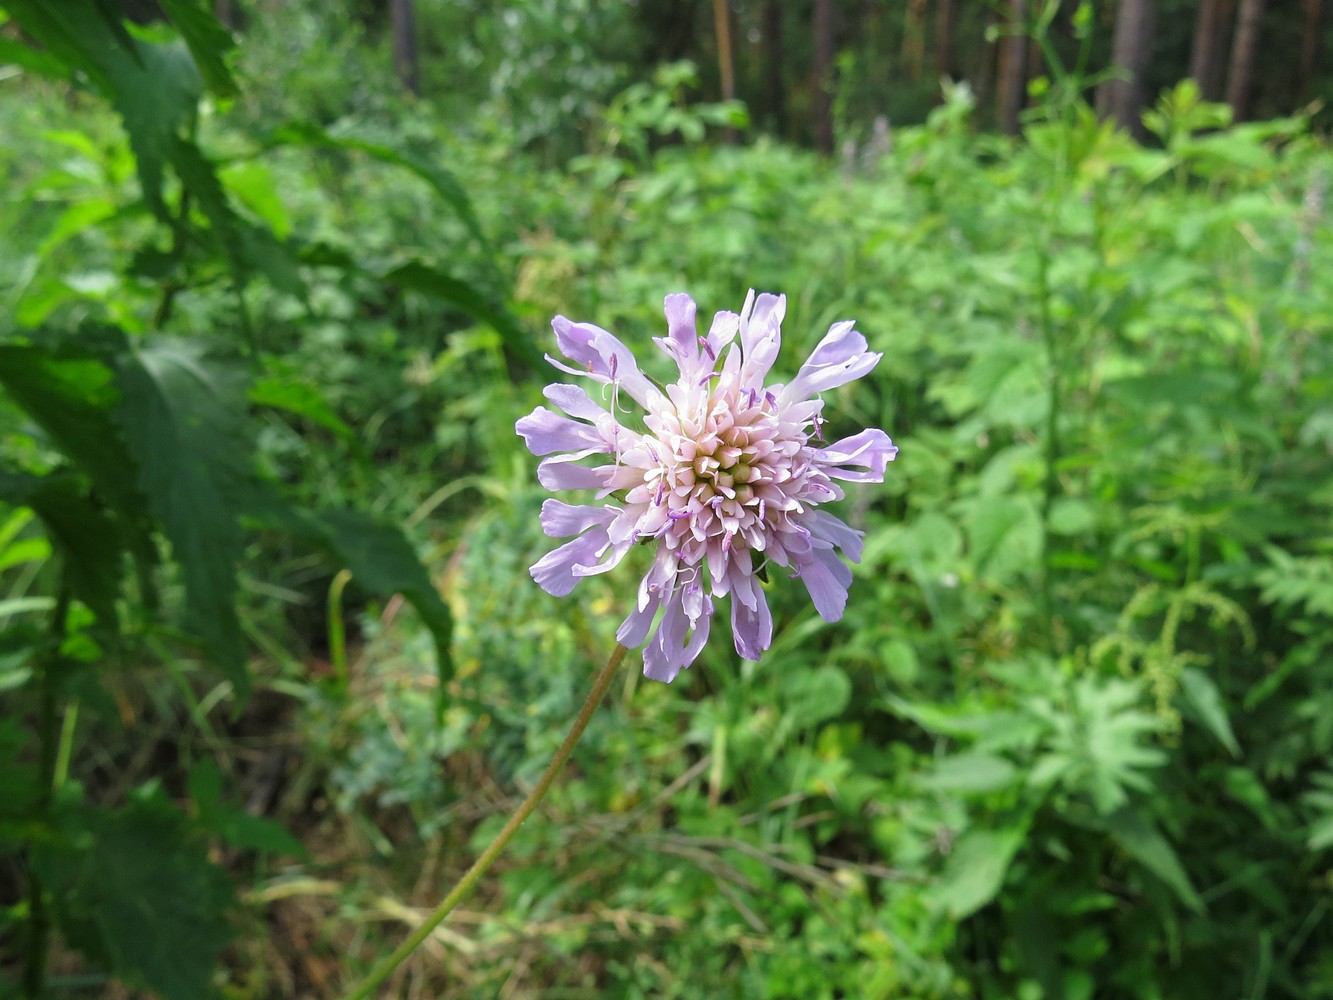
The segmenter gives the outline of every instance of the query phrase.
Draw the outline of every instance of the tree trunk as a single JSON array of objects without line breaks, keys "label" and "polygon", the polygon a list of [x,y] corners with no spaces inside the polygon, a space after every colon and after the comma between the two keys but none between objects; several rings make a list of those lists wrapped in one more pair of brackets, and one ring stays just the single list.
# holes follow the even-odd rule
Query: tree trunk
[{"label": "tree trunk", "polygon": [[1115,26],[1112,59],[1113,66],[1123,75],[1105,82],[1098,88],[1097,109],[1101,116],[1114,119],[1120,126],[1142,138],[1141,110],[1143,103],[1142,77],[1150,56],[1155,10],[1154,0],[1121,0]]},{"label": "tree trunk", "polygon": [[780,135],[785,135],[786,125],[786,93],[784,80],[783,25],[783,9],[781,0],[766,0],[763,10],[763,35],[767,51],[766,84],[768,110],[772,117],[774,130]]},{"label": "tree trunk", "polygon": [[1024,105],[1026,87],[1028,38],[1023,32],[1026,24],[1027,0],[1009,0],[1008,34],[1002,39],[1000,57],[999,99],[997,114],[1001,131],[1008,135],[1018,135],[1020,130],[1019,115]]},{"label": "tree trunk", "polygon": [[1190,75],[1198,84],[1203,97],[1210,101],[1222,100],[1224,81],[1223,67],[1226,61],[1229,27],[1232,15],[1232,0],[1203,0],[1195,24],[1191,57]]},{"label": "tree trunk", "polygon": [[924,67],[926,22],[926,0],[907,0],[903,24],[903,37],[900,60],[905,78],[914,82],[919,80]]},{"label": "tree trunk", "polygon": [[[724,101],[734,101],[736,96],[730,22],[730,13],[727,0],[713,0],[713,8],[717,46],[721,96]],[[724,141],[730,144],[735,142],[736,134],[734,129],[728,125],[724,132]]]},{"label": "tree trunk", "polygon": [[1228,79],[1226,97],[1233,110],[1234,120],[1241,121],[1248,117],[1254,67],[1264,4],[1263,0],[1240,0]]},{"label": "tree trunk", "polygon": [[419,68],[419,59],[416,39],[413,0],[391,0],[391,18],[393,41],[393,58],[395,70],[402,86],[413,95],[420,95]]},{"label": "tree trunk", "polygon": [[956,64],[955,44],[957,17],[957,0],[938,0],[936,18],[935,59],[936,77],[957,80],[959,76]]},{"label": "tree trunk", "polygon": [[822,154],[831,155],[834,147],[832,113],[832,74],[834,54],[834,0],[815,0],[813,13],[814,61],[813,67],[814,85],[812,107],[816,144]]},{"label": "tree trunk", "polygon": [[1322,0],[1303,0],[1303,8],[1301,46],[1297,93],[1297,101],[1303,103],[1309,99],[1310,86],[1317,60],[1321,31]]}]

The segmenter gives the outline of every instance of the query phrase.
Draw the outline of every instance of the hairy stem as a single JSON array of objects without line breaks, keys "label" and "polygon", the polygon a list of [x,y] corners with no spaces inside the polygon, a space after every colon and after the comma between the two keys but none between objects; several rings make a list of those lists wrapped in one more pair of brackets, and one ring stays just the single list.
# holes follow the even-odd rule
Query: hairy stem
[{"label": "hairy stem", "polygon": [[517,831],[543,798],[575,747],[599,705],[627,651],[623,645],[617,645],[605,665],[597,675],[591,690],[569,732],[533,789],[507,822],[498,835],[473,864],[439,905],[409,936],[396,950],[377,965],[360,985],[347,995],[346,1000],[364,1000],[424,941],[455,907],[475,889],[476,884],[502,852]]}]

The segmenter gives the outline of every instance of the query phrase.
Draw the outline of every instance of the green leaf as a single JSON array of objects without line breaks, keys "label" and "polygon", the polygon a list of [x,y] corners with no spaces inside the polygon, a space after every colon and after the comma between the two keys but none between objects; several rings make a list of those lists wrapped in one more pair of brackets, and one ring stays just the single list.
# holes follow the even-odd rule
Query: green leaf
[{"label": "green leaf", "polygon": [[514,319],[503,306],[472,286],[433,266],[418,260],[403,264],[381,275],[382,280],[395,284],[402,288],[428,295],[456,306],[476,319],[489,325],[497,331],[510,354],[534,364],[542,361],[541,353],[526,332]]},{"label": "green leaf", "polygon": [[299,380],[293,373],[260,378],[250,389],[249,398],[254,405],[269,407],[287,412],[325,428],[358,449],[361,447],[359,439],[351,427],[345,423],[329,405],[317,386],[311,382]]},{"label": "green leaf", "polygon": [[1210,677],[1193,667],[1186,667],[1181,672],[1180,679],[1181,689],[1188,703],[1195,711],[1202,722],[1234,758],[1240,758],[1241,750],[1233,732],[1220,691]]},{"label": "green leaf", "polygon": [[61,573],[72,594],[89,607],[101,623],[114,632],[118,626],[115,604],[120,588],[122,547],[119,526],[88,494],[84,480],[67,472],[56,472],[40,477],[0,470],[0,498],[10,503],[28,506],[40,517],[50,537],[62,555]]},{"label": "green leaf", "polygon": [[115,416],[139,470],[139,484],[153,516],[162,524],[182,573],[190,623],[243,697],[248,691],[244,644],[234,602],[236,589],[234,565],[240,554],[241,539],[236,506],[249,470],[245,385],[238,369],[205,357],[202,345],[176,340],[143,349],[121,359],[118,379],[124,396]]},{"label": "green leaf", "polygon": [[[53,443],[94,481],[104,498],[123,511],[131,512],[143,506],[135,476],[135,464],[110,414],[120,397],[112,367],[90,351],[69,351],[30,344],[0,344],[0,382],[19,406],[49,435]],[[110,341],[100,353],[112,355],[119,350],[129,350],[122,333],[100,329],[83,331],[90,349],[97,340]]]},{"label": "green leaf", "polygon": [[300,121],[287,124],[274,131],[269,143],[270,147],[281,145],[299,145],[350,150],[357,151],[386,164],[402,167],[427,182],[451,208],[483,249],[489,250],[489,245],[466,193],[452,173],[389,147],[349,137],[335,137],[313,122]]},{"label": "green leaf", "polygon": [[64,810],[65,837],[49,842],[37,841],[32,862],[54,894],[58,924],[70,945],[128,982],[155,991],[168,1000],[198,1000],[212,995],[212,971],[232,934],[227,915],[236,902],[227,874],[208,860],[206,847],[183,815],[157,788],[138,793],[126,807],[113,811],[87,807]]},{"label": "green leaf", "polygon": [[453,617],[400,527],[366,513],[352,510],[301,511],[286,503],[273,489],[260,489],[251,494],[247,515],[264,524],[317,545],[346,567],[362,589],[382,596],[401,594],[415,609],[435,640],[440,704],[444,705],[445,687],[455,672],[451,649]]},{"label": "green leaf", "polygon": [[995,898],[1003,884],[1004,878],[1015,855],[1025,838],[1028,824],[1026,820],[1016,825],[995,830],[977,829],[968,830],[955,842],[940,880],[932,894],[932,901],[946,912],[951,919],[960,920],[976,912]]},{"label": "green leaf", "polygon": [[301,856],[305,855],[304,846],[276,822],[230,806],[223,802],[221,774],[213,758],[203,758],[191,769],[188,781],[189,792],[197,811],[200,825],[233,847],[240,849]]},{"label": "green leaf", "polygon": [[784,699],[787,703],[787,715],[796,727],[810,727],[840,715],[846,708],[851,698],[851,683],[844,671],[832,666],[822,666],[813,670],[797,672],[789,677],[784,684]]},{"label": "green leaf", "polygon": [[1191,883],[1175,851],[1153,823],[1135,809],[1126,806],[1106,818],[1107,826],[1112,839],[1128,854],[1164,883],[1176,896],[1179,901],[1195,913],[1202,913],[1206,908]]},{"label": "green leaf", "polygon": [[211,91],[221,97],[235,96],[238,91],[236,84],[222,57],[235,45],[231,33],[215,19],[210,10],[194,0],[159,0],[161,7],[183,38],[202,77]]},{"label": "green leaf", "polygon": [[919,784],[932,791],[948,793],[982,793],[1000,790],[1014,783],[1018,770],[1007,758],[981,753],[968,753],[941,759],[932,770],[918,777]]}]

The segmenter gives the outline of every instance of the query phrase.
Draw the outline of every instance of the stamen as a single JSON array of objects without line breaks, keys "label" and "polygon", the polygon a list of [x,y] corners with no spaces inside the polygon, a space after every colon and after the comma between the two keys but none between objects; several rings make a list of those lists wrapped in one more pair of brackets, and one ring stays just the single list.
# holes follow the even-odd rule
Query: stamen
[{"label": "stamen", "polygon": [[713,379],[722,377],[719,372],[714,371],[709,373],[699,380],[698,385],[701,387],[705,386]]},{"label": "stamen", "polygon": [[773,409],[776,410],[778,406],[778,401],[773,392],[766,390],[765,393],[765,398]]},{"label": "stamen", "polygon": [[676,521],[690,517],[692,512],[687,509],[676,509],[668,512],[667,516],[670,521]]},{"label": "stamen", "polygon": [[697,339],[700,345],[711,360],[716,362],[716,354],[705,336],[698,336]]}]

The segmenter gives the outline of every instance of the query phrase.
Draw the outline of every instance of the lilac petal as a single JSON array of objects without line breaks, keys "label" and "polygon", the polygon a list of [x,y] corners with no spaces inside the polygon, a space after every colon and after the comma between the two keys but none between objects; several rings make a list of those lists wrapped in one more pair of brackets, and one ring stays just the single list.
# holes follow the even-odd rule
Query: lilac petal
[{"label": "lilac petal", "polygon": [[710,630],[711,616],[707,614],[700,617],[692,630],[683,605],[683,589],[678,589],[665,602],[663,615],[656,632],[644,649],[644,675],[652,679],[669,683],[695,660],[706,642]]},{"label": "lilac petal", "polygon": [[715,315],[708,334],[705,341],[710,360],[716,360],[721,354],[723,350],[735,337],[739,330],[740,318],[737,314],[729,311],[719,311]]},{"label": "lilac petal", "polygon": [[578,451],[588,449],[595,451],[608,451],[596,427],[572,419],[538,406],[532,413],[518,420],[515,426],[517,433],[524,438],[528,448],[534,455],[541,456],[559,452]]},{"label": "lilac petal", "polygon": [[[896,457],[898,450],[884,430],[869,428],[858,434],[842,439],[826,448],[814,450],[816,459],[826,474],[846,481],[863,482],[882,482],[887,463]],[[865,467],[866,471],[853,471],[841,467],[849,465]]]},{"label": "lilac petal", "polygon": [[609,547],[606,552],[599,555],[600,561],[595,563],[581,564],[574,568],[574,575],[581,577],[585,577],[603,574],[617,567],[632,546],[629,541],[613,542],[608,540]]},{"label": "lilac petal", "polygon": [[748,607],[734,596],[731,603],[733,636],[735,649],[742,658],[749,660],[758,660],[763,652],[771,646],[773,625],[772,616],[762,589],[756,586],[754,590],[757,599],[753,608]]},{"label": "lilac petal", "polygon": [[547,458],[540,462],[537,469],[539,482],[548,490],[599,489],[604,487],[607,477],[605,470],[612,467],[591,468],[576,464],[577,460],[587,456],[588,452]]},{"label": "lilac petal", "polygon": [[530,568],[530,574],[536,583],[553,596],[562,597],[571,593],[580,578],[573,571],[577,565],[595,560],[597,553],[607,541],[605,528],[598,527],[584,535],[560,546],[544,556]]},{"label": "lilac petal", "polygon": [[666,296],[664,303],[664,310],[668,325],[668,337],[665,341],[659,340],[665,350],[677,363],[683,377],[688,377],[700,368],[700,351],[697,333],[697,306],[689,295],[682,293],[674,293]]},{"label": "lilac petal", "polygon": [[661,603],[660,599],[654,598],[643,605],[632,610],[617,631],[617,642],[627,647],[635,647],[643,643],[648,634]]},{"label": "lilac petal", "polygon": [[543,394],[551,402],[572,417],[593,421],[602,416],[607,415],[606,409],[592,400],[588,393],[580,386],[561,383],[555,383],[545,387]]},{"label": "lilac petal", "polygon": [[744,361],[740,371],[740,385],[761,387],[778,355],[780,347],[780,326],[785,315],[786,299],[783,295],[760,294],[756,299],[752,290],[741,315],[740,335]]},{"label": "lilac petal", "polygon": [[841,618],[846,606],[848,588],[852,579],[851,571],[830,548],[815,548],[807,559],[800,564],[800,577],[807,589],[818,613],[826,622],[835,622]]},{"label": "lilac petal", "polygon": [[[646,407],[649,393],[653,390],[652,384],[640,371],[633,353],[611,333],[591,324],[572,322],[562,316],[556,316],[552,323],[560,350],[567,357],[586,368],[588,373],[599,380],[619,385],[639,404]],[[562,370],[571,371],[557,363]]]},{"label": "lilac petal", "polygon": [[817,346],[792,382],[783,389],[782,395],[785,401],[793,402],[836,387],[864,376],[878,364],[883,354],[867,351],[866,339],[855,330],[853,321],[845,321],[834,325]]},{"label": "lilac petal", "polygon": [[620,512],[614,508],[582,505],[571,505],[557,499],[549,498],[543,501],[540,516],[540,522],[544,533],[550,537],[567,537],[579,534],[596,524],[610,525],[614,521]]},{"label": "lilac petal", "polygon": [[864,533],[852,528],[835,516],[823,511],[815,511],[809,517],[807,522],[813,536],[826,542],[841,550],[847,559],[854,563],[859,563],[862,555]]}]

